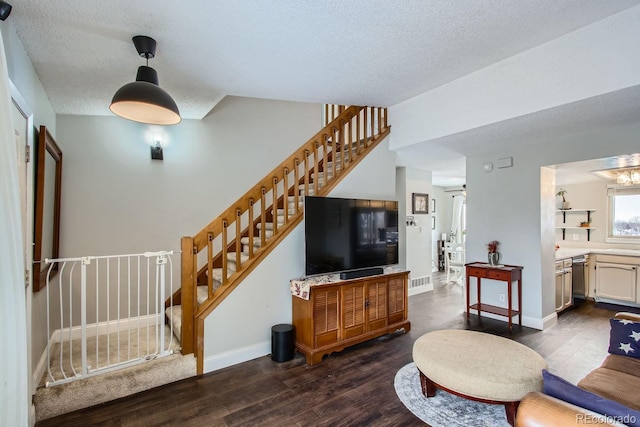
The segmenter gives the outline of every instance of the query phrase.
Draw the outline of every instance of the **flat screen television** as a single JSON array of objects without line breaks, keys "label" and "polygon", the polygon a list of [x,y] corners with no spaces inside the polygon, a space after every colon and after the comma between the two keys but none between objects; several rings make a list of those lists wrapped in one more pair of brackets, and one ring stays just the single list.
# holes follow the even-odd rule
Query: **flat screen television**
[{"label": "flat screen television", "polygon": [[305,276],[398,264],[398,201],[352,199],[306,196],[304,210],[305,224]]}]

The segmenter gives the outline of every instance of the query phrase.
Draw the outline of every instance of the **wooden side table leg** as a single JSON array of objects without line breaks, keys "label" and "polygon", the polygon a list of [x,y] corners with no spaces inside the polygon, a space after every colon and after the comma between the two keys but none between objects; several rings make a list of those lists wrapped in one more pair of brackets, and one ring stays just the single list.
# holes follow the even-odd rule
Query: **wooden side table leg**
[{"label": "wooden side table leg", "polygon": [[512,426],[516,425],[515,424],[516,413],[520,402],[510,402],[505,404],[505,410],[508,423]]},{"label": "wooden side table leg", "polygon": [[511,280],[510,279],[507,283],[508,290],[507,294],[508,298],[508,323],[509,331],[512,331],[512,288],[513,284]]},{"label": "wooden side table leg", "polygon": [[467,322],[470,318],[470,276],[468,271],[467,269],[466,278],[466,314]]},{"label": "wooden side table leg", "polygon": [[518,281],[518,300],[519,320],[519,326],[522,326],[522,301],[521,303],[522,295],[522,281],[521,277]]},{"label": "wooden side table leg", "polygon": [[476,277],[477,285],[477,307],[478,305],[477,313],[479,319],[481,316],[481,279],[480,277]]},{"label": "wooden side table leg", "polygon": [[436,388],[434,383],[430,380],[420,371],[419,370],[422,391],[423,393],[427,398],[435,396]]}]

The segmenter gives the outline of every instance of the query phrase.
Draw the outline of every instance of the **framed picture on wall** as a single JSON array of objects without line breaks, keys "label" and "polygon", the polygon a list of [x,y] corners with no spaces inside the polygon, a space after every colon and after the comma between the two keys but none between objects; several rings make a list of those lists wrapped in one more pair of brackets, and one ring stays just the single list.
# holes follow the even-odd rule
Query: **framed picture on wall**
[{"label": "framed picture on wall", "polygon": [[419,193],[412,193],[412,214],[428,214],[429,212],[428,208],[429,198],[429,194]]}]

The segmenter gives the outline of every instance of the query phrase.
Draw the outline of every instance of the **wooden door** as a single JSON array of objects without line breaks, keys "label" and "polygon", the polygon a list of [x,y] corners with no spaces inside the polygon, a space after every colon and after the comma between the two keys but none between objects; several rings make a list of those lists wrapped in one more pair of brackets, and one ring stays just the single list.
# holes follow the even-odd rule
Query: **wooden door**
[{"label": "wooden door", "polygon": [[389,302],[388,313],[388,323],[392,324],[400,322],[406,319],[406,275],[398,277],[393,277],[388,279],[388,298]]},{"label": "wooden door", "polygon": [[330,287],[328,288],[317,289],[313,291],[314,317],[314,325],[315,347],[320,347],[337,342],[339,335],[339,303],[340,287]]},{"label": "wooden door", "polygon": [[342,290],[343,306],[343,339],[348,339],[363,334],[366,330],[366,297],[366,281],[343,286]]},{"label": "wooden door", "polygon": [[367,298],[365,303],[367,308],[367,330],[372,331],[380,329],[387,326],[388,300],[387,295],[387,279],[378,279],[378,280],[367,282]]}]

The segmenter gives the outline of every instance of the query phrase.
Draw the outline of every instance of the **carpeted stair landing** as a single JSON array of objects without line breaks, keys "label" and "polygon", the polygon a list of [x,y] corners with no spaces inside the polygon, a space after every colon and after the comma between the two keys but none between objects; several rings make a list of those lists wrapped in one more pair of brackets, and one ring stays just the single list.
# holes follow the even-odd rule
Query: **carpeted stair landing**
[{"label": "carpeted stair landing", "polygon": [[[146,390],[196,375],[196,361],[193,355],[184,356],[179,351],[179,344],[172,345],[175,354],[155,359],[114,371],[81,379],[68,383],[47,387],[43,386],[48,377],[46,373],[36,391],[34,398],[36,414],[36,421],[42,420],[137,393]],[[59,359],[59,349],[56,345],[52,351],[52,355]],[[165,327],[165,339],[169,339],[171,333],[168,327]],[[117,338],[112,334],[112,347],[117,344]],[[99,360],[106,360],[106,354],[99,354]],[[63,360],[68,359],[68,352],[64,351]],[[51,371],[59,370],[54,364]],[[90,363],[95,356],[89,356]],[[74,350],[74,360],[78,359]],[[93,348],[90,341],[88,349]]]}]

